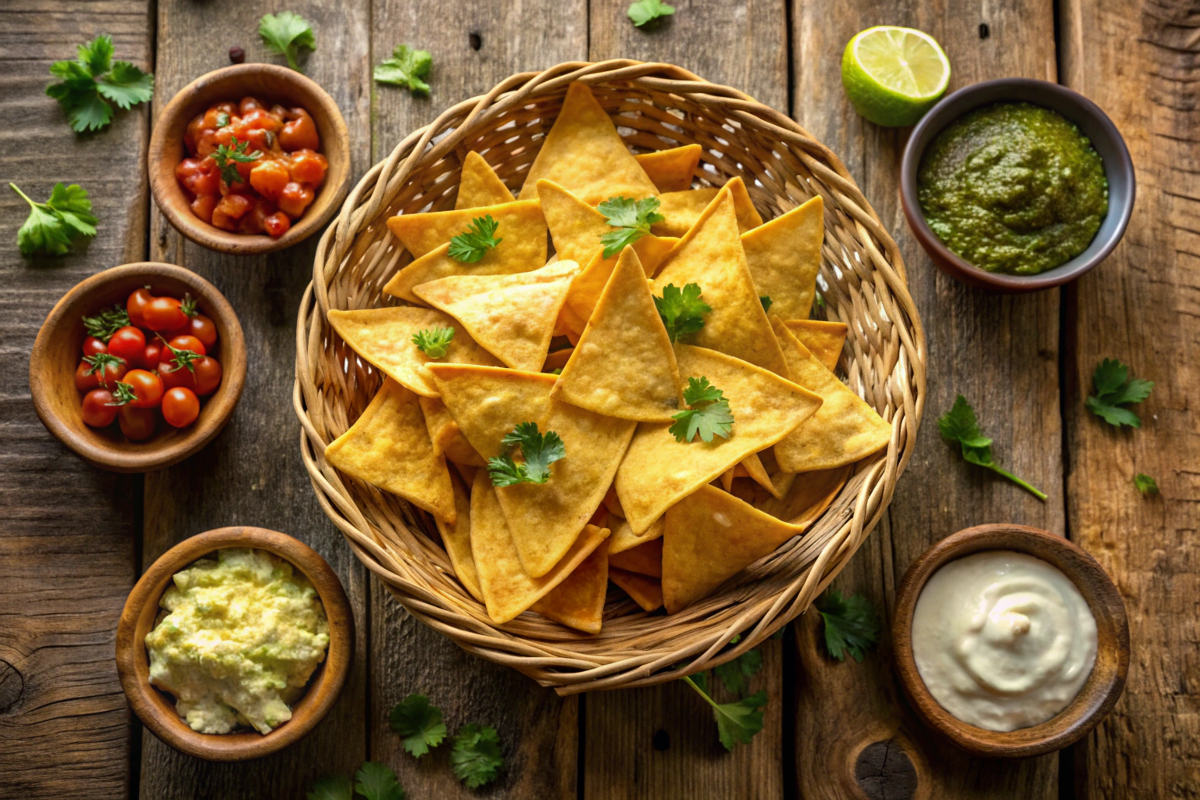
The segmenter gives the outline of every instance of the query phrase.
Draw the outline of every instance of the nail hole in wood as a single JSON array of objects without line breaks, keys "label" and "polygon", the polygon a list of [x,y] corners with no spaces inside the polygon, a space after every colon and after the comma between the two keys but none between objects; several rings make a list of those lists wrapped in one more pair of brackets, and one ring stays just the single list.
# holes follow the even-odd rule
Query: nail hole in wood
[{"label": "nail hole in wood", "polygon": [[914,765],[900,742],[895,739],[873,742],[861,751],[855,766],[855,779],[863,793],[871,800],[910,800],[917,792],[917,775]]},{"label": "nail hole in wood", "polygon": [[654,749],[661,752],[669,749],[670,745],[670,738],[668,732],[660,729],[654,735],[652,741]]},{"label": "nail hole in wood", "polygon": [[985,40],[989,38],[990,34],[990,30],[987,23],[980,23],[979,28],[979,36],[981,40]]},{"label": "nail hole in wood", "polygon": [[482,43],[480,34],[476,33],[469,33],[469,44],[472,50],[477,51],[481,49]]}]

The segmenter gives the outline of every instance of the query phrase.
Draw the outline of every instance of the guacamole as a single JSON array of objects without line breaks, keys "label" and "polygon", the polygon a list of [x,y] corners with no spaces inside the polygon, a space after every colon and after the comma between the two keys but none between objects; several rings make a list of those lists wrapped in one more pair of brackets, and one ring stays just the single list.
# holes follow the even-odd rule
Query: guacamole
[{"label": "guacamole", "polygon": [[956,254],[976,266],[989,271],[1031,275],[1059,266],[1088,248],[1108,210],[1108,185],[1101,158],[1077,127],[1052,110],[1026,103],[1000,103],[974,110],[942,130],[926,150],[918,171],[918,197],[930,229]]},{"label": "guacamole", "polygon": [[260,550],[235,548],[217,551],[216,559],[204,558],[173,576],[174,585],[166,590],[159,604],[167,612],[145,639],[150,661],[150,683],[176,696],[176,711],[198,733],[229,733],[240,725],[252,727],[264,734],[291,718],[290,703],[299,699],[312,673],[324,659],[329,637],[325,612],[314,586],[288,562]]}]

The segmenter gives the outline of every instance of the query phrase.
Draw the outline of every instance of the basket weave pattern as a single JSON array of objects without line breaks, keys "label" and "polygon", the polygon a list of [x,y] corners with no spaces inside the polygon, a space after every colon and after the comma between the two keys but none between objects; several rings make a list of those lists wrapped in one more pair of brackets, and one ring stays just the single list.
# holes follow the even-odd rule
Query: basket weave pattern
[{"label": "basket weave pattern", "polygon": [[[543,72],[513,75],[486,94],[454,105],[429,125],[410,134],[352,190],[340,214],[319,242],[313,279],[299,310],[294,405],[302,424],[301,452],[323,510],[343,533],[355,554],[413,615],[476,655],[511,666],[562,693],[651,685],[717,665],[752,648],[803,611],[843,567],[885,511],[915,443],[925,395],[925,339],[896,246],[839,160],[791,119],[731,88],[711,84],[673,65],[617,61],[564,63]],[[585,82],[616,121],[622,137],[638,153],[700,142],[704,149],[696,186],[719,186],[741,175],[759,212],[769,220],[820,193],[826,206],[820,285],[828,318],[848,323],[850,331],[840,365],[850,386],[894,426],[888,448],[859,464],[832,503],[805,534],[749,568],[719,592],[672,616],[646,615],[630,601],[608,604],[601,634],[587,637],[532,613],[498,626],[458,583],[430,518],[395,496],[342,476],[323,459],[324,446],[348,429],[381,385],[380,375],[345,346],[326,323],[326,311],[393,305],[381,286],[411,258],[385,228],[391,215],[452,209],[462,160],[470,150],[480,151],[510,188],[518,189],[573,80]],[[735,634],[743,635],[736,647],[725,649]]]}]

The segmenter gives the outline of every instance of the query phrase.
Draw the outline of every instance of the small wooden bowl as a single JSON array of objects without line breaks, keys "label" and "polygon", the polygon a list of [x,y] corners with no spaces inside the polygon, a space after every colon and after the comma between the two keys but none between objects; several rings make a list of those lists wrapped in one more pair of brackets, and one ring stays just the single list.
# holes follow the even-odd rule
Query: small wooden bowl
[{"label": "small wooden bowl", "polygon": [[[1122,694],[1130,655],[1129,631],[1125,608],[1116,586],[1093,558],[1068,540],[1040,529],[1012,524],[989,524],[966,529],[943,539],[920,556],[907,571],[897,593],[893,637],[897,671],[903,688],[921,718],[963,750],[980,757],[1029,757],[1057,751],[1079,740],[1105,717]],[[1097,625],[1098,651],[1093,671],[1075,699],[1061,713],[1042,724],[1009,732],[990,731],[962,722],[948,713],[929,693],[916,667],[911,640],[913,615],[918,598],[928,578],[947,562],[985,550],[1013,550],[1047,561],[1072,580],[1088,604]]]},{"label": "small wooden bowl", "polygon": [[[148,151],[148,171],[152,193],[157,204],[174,227],[191,241],[214,251],[239,255],[267,253],[287,248],[307,238],[321,228],[340,207],[347,193],[350,173],[349,137],[345,122],[334,100],[317,84],[296,71],[275,65],[255,63],[230,66],[205,74],[179,91],[157,116]],[[197,218],[191,210],[187,194],[175,178],[175,169],[185,156],[184,137],[188,123],[213,104],[226,101],[237,102],[245,96],[254,96],[265,104],[280,103],[286,106],[301,106],[308,110],[317,126],[321,142],[320,151],[329,161],[328,172],[311,205],[283,236],[276,238],[263,234],[244,234],[225,231]]]},{"label": "small wooden bowl", "polygon": [[[213,285],[186,268],[155,262],[140,262],[107,269],[77,284],[54,306],[39,331],[31,353],[29,381],[36,412],[47,429],[72,450],[94,466],[118,472],[146,472],[173,465],[199,451],[219,433],[229,419],[244,388],[247,355],[243,331],[231,305]],[[82,357],[80,348],[86,335],[82,319],[116,303],[124,304],[129,294],[139,287],[146,286],[182,298],[187,292],[197,299],[201,313],[211,318],[219,334],[215,356],[222,366],[222,381],[217,391],[203,401],[199,418],[191,427],[176,429],[162,422],[152,439],[131,443],[118,433],[86,427],[81,417],[81,396],[74,384],[74,373]]]},{"label": "small wooden bowl", "polygon": [[[261,757],[284,748],[308,734],[332,707],[346,682],[352,657],[354,637],[353,613],[337,575],[317,552],[296,539],[280,532],[254,527],[228,527],[204,532],[185,540],[166,552],[145,572],[128,597],[117,627],[116,660],[121,684],[130,705],[142,722],[160,739],[183,753],[213,761],[238,761]],[[265,735],[253,731],[224,734],[204,734],[193,731],[175,711],[175,699],[149,683],[149,661],[144,639],[154,627],[159,610],[159,601],[175,574],[202,557],[224,548],[246,547],[264,550],[287,560],[312,582],[323,604],[329,624],[329,643],[325,660],[311,676],[305,695],[293,706],[291,719]]]}]

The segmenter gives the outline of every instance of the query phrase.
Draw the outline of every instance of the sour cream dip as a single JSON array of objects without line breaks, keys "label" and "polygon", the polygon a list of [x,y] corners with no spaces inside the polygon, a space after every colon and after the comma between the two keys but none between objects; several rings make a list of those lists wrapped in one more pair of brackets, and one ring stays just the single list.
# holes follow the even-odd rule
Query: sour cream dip
[{"label": "sour cream dip", "polygon": [[912,625],[912,648],[917,669],[930,694],[949,713],[963,722],[992,731],[1012,731],[1046,722],[1068,706],[1091,674],[1097,655],[1097,628],[1091,610],[1073,582],[1053,565],[1027,554],[1002,549],[972,554],[943,565],[928,579],[917,600]]}]

